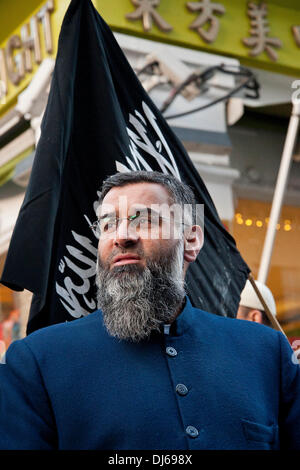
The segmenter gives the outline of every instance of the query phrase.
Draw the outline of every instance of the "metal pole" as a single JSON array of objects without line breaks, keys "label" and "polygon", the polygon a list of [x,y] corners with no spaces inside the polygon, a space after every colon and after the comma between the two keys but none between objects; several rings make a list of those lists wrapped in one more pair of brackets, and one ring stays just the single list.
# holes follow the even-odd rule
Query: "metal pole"
[{"label": "metal pole", "polygon": [[278,175],[272,205],[268,227],[264,243],[257,280],[265,284],[267,280],[270,264],[276,232],[276,227],[279,219],[286,187],[297,136],[299,126],[300,108],[300,102],[293,102],[293,107],[288,129],[283,152]]}]

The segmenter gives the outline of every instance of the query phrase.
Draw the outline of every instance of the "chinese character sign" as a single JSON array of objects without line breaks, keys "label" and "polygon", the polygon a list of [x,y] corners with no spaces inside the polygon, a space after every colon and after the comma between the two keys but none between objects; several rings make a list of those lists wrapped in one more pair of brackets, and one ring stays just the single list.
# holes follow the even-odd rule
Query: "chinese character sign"
[{"label": "chinese character sign", "polygon": [[267,15],[267,5],[264,3],[258,5],[252,2],[248,3],[248,15],[251,19],[250,23],[251,27],[250,32],[250,37],[244,38],[242,41],[247,47],[252,48],[250,55],[255,57],[259,55],[263,52],[266,52],[270,59],[274,61],[278,61],[278,56],[274,48],[282,48],[282,43],[280,39],[267,36],[270,30],[268,21],[266,17]]},{"label": "chinese character sign", "polygon": [[[214,42],[216,40],[219,30],[219,21],[215,14],[216,13],[223,15],[226,11],[223,5],[219,3],[211,3],[210,0],[204,0],[200,2],[187,2],[187,7],[190,11],[195,12],[200,12],[200,15],[193,21],[189,27],[193,30],[196,30],[200,36],[205,42],[210,43]],[[208,25],[208,29],[205,29],[205,25]]]},{"label": "chinese character sign", "polygon": [[299,25],[295,26],[297,25],[293,26],[292,27],[292,32],[296,43],[299,48],[300,46],[300,27]]},{"label": "chinese character sign", "polygon": [[152,27],[153,21],[155,22],[159,29],[165,32],[169,32],[173,29],[171,25],[166,22],[159,14],[155,9],[160,4],[160,0],[131,0],[134,6],[136,6],[136,10],[133,12],[126,15],[126,18],[130,20],[135,20],[142,19],[143,27],[144,31],[150,31]]},{"label": "chinese character sign", "polygon": [[[132,12],[125,14],[126,19],[133,21],[140,21],[145,32],[151,31],[154,25],[163,33],[172,32],[172,41],[178,38],[178,43],[182,42],[182,29],[187,27],[198,35],[204,43],[210,44],[217,42],[222,22],[225,29],[223,39],[232,38],[232,29],[228,35],[228,20],[232,19],[231,29],[240,18],[237,14],[237,9],[228,2],[226,8],[222,1],[205,0],[172,2],[167,0],[130,0],[136,9]],[[246,30],[237,42],[241,40],[246,48],[243,54],[255,58],[264,54],[263,60],[278,61],[278,52],[283,46],[282,40],[271,33],[272,29],[270,22],[274,19],[278,22],[279,17],[281,27],[280,32],[282,37],[287,36],[282,27],[290,29],[296,47],[300,47],[300,25],[298,19],[300,19],[300,12],[291,16],[290,8],[286,6],[287,14],[283,15],[278,11],[279,7],[273,5],[271,1],[268,10],[267,1],[251,1],[247,3],[246,13],[250,20],[250,29],[247,37]],[[177,6],[176,13],[180,19],[173,26],[167,22],[165,16],[170,9],[171,3],[173,10]],[[217,46],[219,52],[232,53],[232,49],[228,49],[219,39]],[[185,11],[188,16],[194,15],[194,19],[186,26],[184,20],[180,21]],[[188,42],[197,45],[194,39],[184,39],[184,46]],[[162,17],[159,8],[163,3],[164,8]],[[284,25],[285,19],[290,17],[290,24]],[[294,67],[294,62],[290,65]]]}]

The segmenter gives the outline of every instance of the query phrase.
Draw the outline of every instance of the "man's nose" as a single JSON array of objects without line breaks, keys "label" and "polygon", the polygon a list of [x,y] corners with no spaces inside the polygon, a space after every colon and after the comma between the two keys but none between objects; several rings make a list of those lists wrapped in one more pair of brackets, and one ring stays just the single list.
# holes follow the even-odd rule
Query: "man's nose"
[{"label": "man's nose", "polygon": [[131,246],[137,243],[140,237],[135,227],[134,228],[132,223],[131,225],[127,219],[121,219],[123,220],[119,220],[118,226],[117,226],[114,239],[114,244],[117,246],[121,246],[126,247]]}]

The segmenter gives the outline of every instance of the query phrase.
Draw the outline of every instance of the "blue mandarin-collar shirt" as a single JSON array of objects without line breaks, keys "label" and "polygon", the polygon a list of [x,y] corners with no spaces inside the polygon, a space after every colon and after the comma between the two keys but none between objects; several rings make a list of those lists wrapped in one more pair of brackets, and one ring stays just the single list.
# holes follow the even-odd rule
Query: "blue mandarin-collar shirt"
[{"label": "blue mandarin-collar shirt", "polygon": [[234,449],[300,449],[300,368],[293,356],[293,352],[284,335],[267,327],[246,321],[221,317],[193,308],[188,298],[185,308],[168,330],[153,333],[149,339],[136,343],[119,340],[110,336],[103,325],[101,310],[84,318],[42,329],[12,344],[6,354],[5,363],[0,365],[0,449]]}]

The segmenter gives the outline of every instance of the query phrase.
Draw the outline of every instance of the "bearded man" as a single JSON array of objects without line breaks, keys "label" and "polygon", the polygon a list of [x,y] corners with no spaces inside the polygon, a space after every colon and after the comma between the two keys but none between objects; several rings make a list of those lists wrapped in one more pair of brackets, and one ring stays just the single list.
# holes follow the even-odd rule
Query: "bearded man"
[{"label": "bearded man", "polygon": [[6,363],[0,366],[0,449],[169,449],[232,449],[300,449],[300,368],[292,356],[293,352],[285,337],[279,332],[255,323],[222,317],[193,308],[185,292],[184,278],[189,264],[195,260],[203,243],[203,231],[195,220],[195,201],[191,189],[172,176],[154,172],[130,172],[109,177],[103,184],[97,221],[91,226],[99,238],[97,277],[99,310],[84,318],[42,329],[11,345],[6,355]]}]

